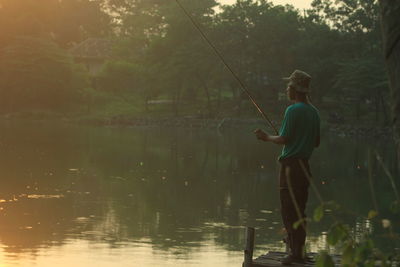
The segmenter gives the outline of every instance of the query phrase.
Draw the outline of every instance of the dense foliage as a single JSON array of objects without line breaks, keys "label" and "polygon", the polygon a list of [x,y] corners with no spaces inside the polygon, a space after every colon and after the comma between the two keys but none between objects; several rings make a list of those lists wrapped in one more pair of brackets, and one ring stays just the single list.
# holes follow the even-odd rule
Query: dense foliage
[{"label": "dense foliage", "polygon": [[[127,108],[115,115],[146,116],[152,114],[194,115],[220,117],[227,115],[254,114],[254,110],[244,96],[239,86],[179,7],[176,1],[152,0],[81,0],[47,0],[38,5],[34,1],[18,0],[0,0],[0,45],[2,61],[1,77],[8,77],[1,84],[0,97],[3,102],[2,112],[19,111],[29,109],[53,109],[63,103],[77,111],[113,108],[111,103],[116,101],[135,108]],[[278,100],[284,98],[284,85],[280,77],[288,76],[295,68],[309,72],[313,77],[313,99],[327,114],[340,110],[347,117],[374,119],[383,123],[388,121],[387,107],[388,91],[381,49],[377,2],[371,0],[365,1],[353,0],[349,1],[315,0],[309,10],[300,11],[291,6],[279,6],[265,0],[239,0],[233,5],[221,5],[216,1],[179,0],[224,57],[235,72],[259,101],[270,108],[268,112],[280,113]],[[101,71],[96,73],[84,72],[76,63],[91,64],[77,60],[55,59],[52,50],[57,49],[60,57],[66,57],[69,50],[84,40],[92,37],[113,40],[113,56],[103,58]],[[49,72],[47,76],[55,81],[43,79],[31,79],[34,72],[21,71],[31,64],[36,71]],[[15,43],[21,42],[21,36],[52,46],[47,48],[41,47],[36,44],[23,48]],[[53,54],[53,61],[44,59],[35,61],[34,57],[50,58],[46,53]],[[90,76],[91,83],[77,82],[85,76]],[[77,93],[81,96],[80,101],[67,96]],[[9,63],[26,57],[26,63]],[[149,106],[155,100],[169,105],[160,104]],[[45,99],[56,99],[53,106]],[[52,96],[52,92],[60,92],[57,99]],[[86,102],[94,106],[86,110]],[[13,99],[12,109],[8,103],[9,99]],[[100,96],[103,101],[92,101]],[[16,73],[19,82],[14,82]],[[60,56],[63,48],[65,56]]]},{"label": "dense foliage", "polygon": [[29,37],[16,37],[14,41],[4,48],[0,57],[0,90],[2,109],[7,112],[20,111],[26,111],[43,108],[55,110],[65,109],[79,99],[79,90],[87,85],[87,80],[79,65],[73,64],[71,56],[61,49],[51,40]]}]

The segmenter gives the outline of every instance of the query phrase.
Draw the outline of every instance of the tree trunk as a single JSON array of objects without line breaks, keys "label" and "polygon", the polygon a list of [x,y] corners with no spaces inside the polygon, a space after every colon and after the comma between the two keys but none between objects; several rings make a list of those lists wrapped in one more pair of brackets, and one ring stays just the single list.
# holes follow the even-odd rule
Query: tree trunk
[{"label": "tree trunk", "polygon": [[395,141],[397,146],[398,158],[400,160],[400,1],[394,0],[380,0],[380,2],[383,40],[386,64],[392,96],[391,97],[392,123]]}]

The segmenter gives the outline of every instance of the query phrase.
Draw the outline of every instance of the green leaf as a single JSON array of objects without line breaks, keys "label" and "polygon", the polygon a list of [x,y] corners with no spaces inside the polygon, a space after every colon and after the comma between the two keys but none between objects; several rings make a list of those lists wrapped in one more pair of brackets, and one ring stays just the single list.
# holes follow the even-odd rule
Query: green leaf
[{"label": "green leaf", "polygon": [[352,264],[353,262],[355,251],[352,242],[348,242],[344,248],[342,254],[341,264],[343,265],[343,266]]},{"label": "green leaf", "polygon": [[356,248],[355,255],[355,261],[359,263],[363,263],[367,260],[368,260],[369,255],[372,253],[372,243],[367,241],[363,243],[358,247]]},{"label": "green leaf", "polygon": [[320,205],[314,210],[314,214],[313,215],[314,221],[318,222],[323,218],[324,214],[324,205],[322,204]]},{"label": "green leaf", "polygon": [[334,267],[334,263],[331,257],[327,252],[323,251],[322,253],[321,251],[317,257],[316,262],[316,267]]},{"label": "green leaf", "polygon": [[370,210],[368,214],[368,219],[372,219],[378,215],[378,212],[375,210]]},{"label": "green leaf", "polygon": [[338,224],[334,224],[329,231],[327,236],[327,240],[330,245],[336,245],[339,241],[343,241],[348,235],[348,231],[344,225],[340,223],[336,223]]}]

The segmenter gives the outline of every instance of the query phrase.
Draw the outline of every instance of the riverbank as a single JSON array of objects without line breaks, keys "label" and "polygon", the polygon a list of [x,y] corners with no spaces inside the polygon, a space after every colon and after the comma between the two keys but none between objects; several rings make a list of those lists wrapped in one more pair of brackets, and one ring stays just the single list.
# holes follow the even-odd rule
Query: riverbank
[{"label": "riverbank", "polygon": [[[206,118],[184,117],[167,117],[163,118],[145,118],[135,119],[117,118],[101,120],[84,120],[80,123],[87,123],[100,126],[117,127],[175,127],[188,128],[211,129],[215,129],[219,130],[228,129],[264,127],[271,130],[271,128],[265,120],[254,118],[233,118],[228,117],[224,118]],[[369,137],[392,138],[392,131],[390,127],[386,126],[385,127],[368,124],[340,124],[330,123],[322,119],[322,128],[324,130],[341,137],[347,137],[351,136],[360,137]],[[278,130],[281,122],[274,118],[271,122]]]},{"label": "riverbank", "polygon": [[[264,128],[272,133],[273,131],[266,121],[260,118],[246,117],[203,118],[194,116],[187,116],[175,117],[171,116],[155,117],[131,118],[122,116],[104,117],[90,117],[77,115],[36,112],[34,113],[24,113],[1,115],[0,120],[5,121],[21,120],[34,121],[62,122],[76,124],[80,124],[109,127],[162,127],[175,128],[214,129],[222,131],[225,129],[237,129],[241,128],[247,129]],[[332,123],[323,117],[321,125],[324,132],[328,132],[336,135],[340,137],[347,137],[351,136],[360,137],[367,137],[392,138],[392,131],[390,127],[378,125],[370,122],[346,123]],[[279,129],[282,117],[274,116],[269,117],[276,129]]]}]

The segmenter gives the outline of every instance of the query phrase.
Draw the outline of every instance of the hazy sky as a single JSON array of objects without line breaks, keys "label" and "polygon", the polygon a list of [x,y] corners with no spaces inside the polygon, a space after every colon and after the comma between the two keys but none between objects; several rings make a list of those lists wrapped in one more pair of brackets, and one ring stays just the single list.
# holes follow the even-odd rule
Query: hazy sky
[{"label": "hazy sky", "polygon": [[[309,8],[312,1],[313,0],[273,0],[271,1],[275,4],[290,4],[296,7],[301,9],[304,8]],[[219,0],[220,3],[225,4],[232,4],[236,2],[236,0]]]}]

